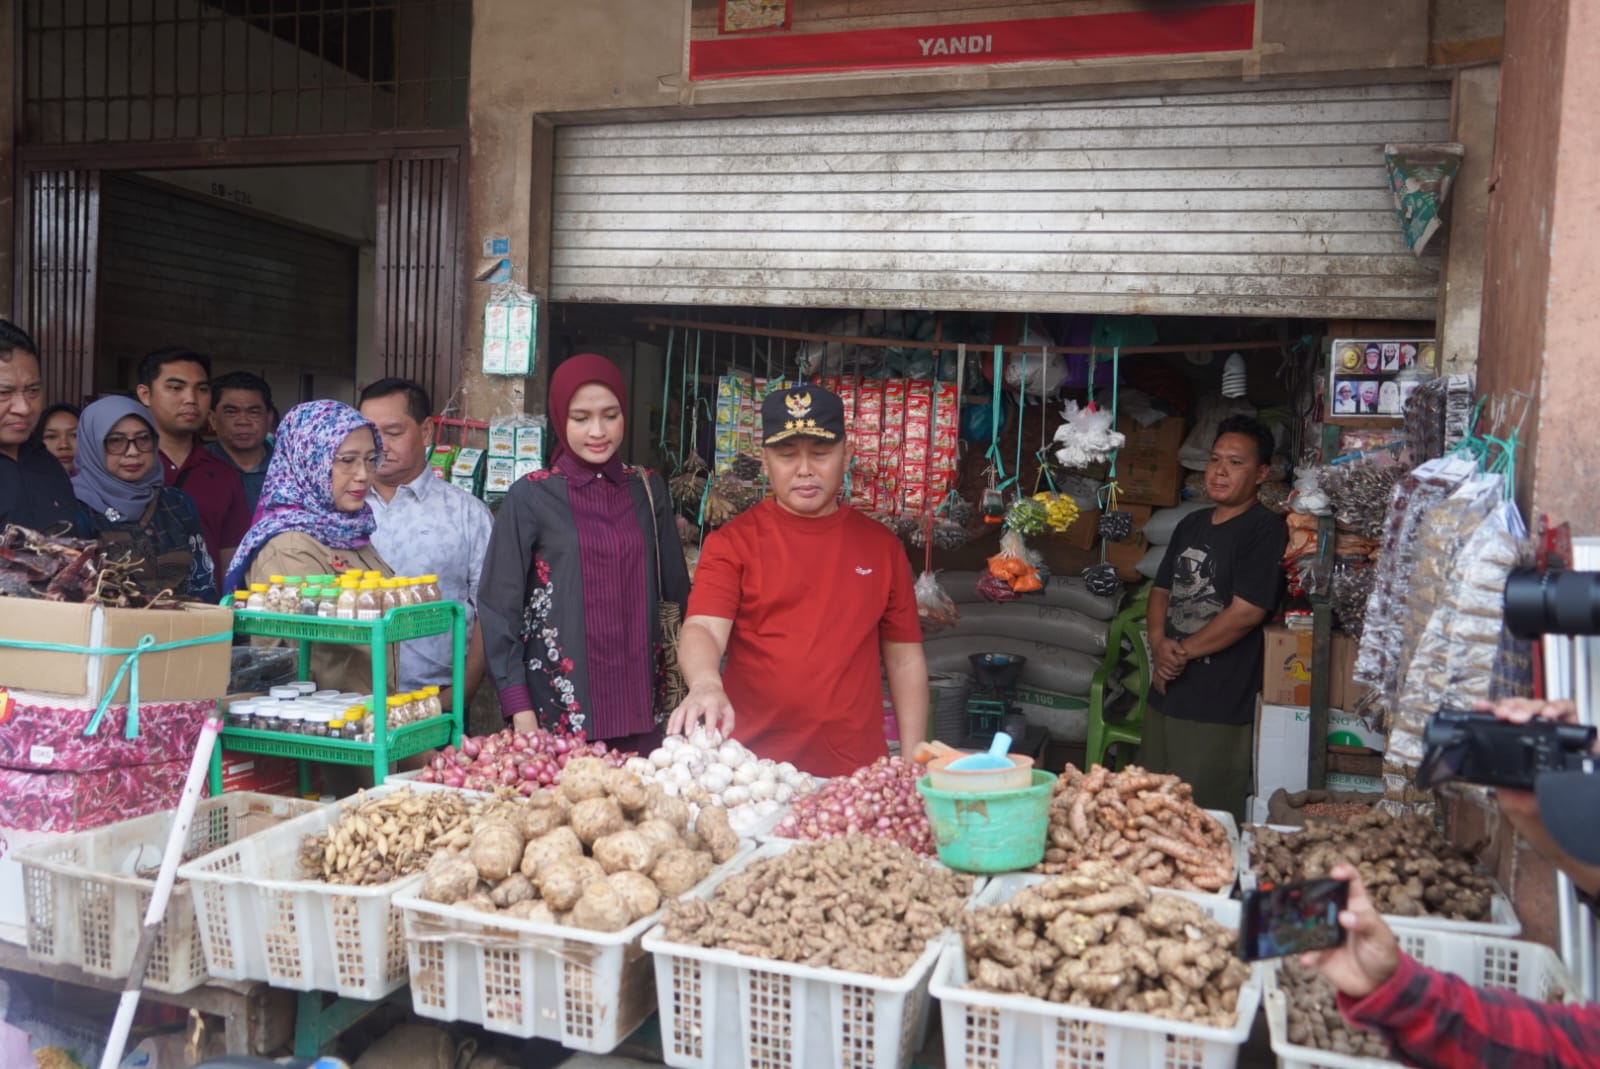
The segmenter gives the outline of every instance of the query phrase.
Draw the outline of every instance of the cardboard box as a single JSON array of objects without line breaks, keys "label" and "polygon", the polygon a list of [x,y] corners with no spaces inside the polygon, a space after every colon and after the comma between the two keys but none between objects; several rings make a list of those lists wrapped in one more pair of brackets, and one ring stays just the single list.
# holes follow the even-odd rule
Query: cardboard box
[{"label": "cardboard box", "polygon": [[[1277,625],[1264,629],[1263,701],[1283,705],[1309,705],[1311,701],[1311,686],[1314,667],[1314,633],[1309,630],[1292,630]],[[1330,708],[1351,709],[1367,690],[1354,683],[1353,674],[1358,645],[1350,636],[1338,631],[1332,633],[1330,644],[1330,679],[1328,703]]]},{"label": "cardboard box", "polygon": [[1328,790],[1382,794],[1384,790],[1382,778],[1378,776],[1366,776],[1329,772],[1326,777],[1326,786]]},{"label": "cardboard box", "polygon": [[1117,428],[1127,440],[1117,455],[1117,481],[1121,498],[1127,502],[1159,506],[1171,506],[1178,503],[1180,489],[1186,473],[1178,461],[1178,452],[1184,437],[1184,420],[1180,417],[1168,417],[1148,427],[1142,427],[1129,417],[1122,417]]},{"label": "cardboard box", "polygon": [[[1258,704],[1254,741],[1255,793],[1258,798],[1267,798],[1280,787],[1291,792],[1306,790],[1310,735],[1310,707],[1263,703]],[[1326,744],[1367,746],[1374,753],[1381,753],[1385,745],[1384,737],[1368,728],[1359,719],[1340,710],[1330,709]],[[1328,789],[1370,790],[1370,787],[1335,787],[1335,772],[1330,771],[1327,777]]]},{"label": "cardboard box", "polygon": [[1311,699],[1310,693],[1313,661],[1313,633],[1309,631],[1293,631],[1280,626],[1271,626],[1264,629],[1264,644],[1262,701],[1270,705],[1283,706],[1309,706]]},{"label": "cardboard box", "polygon": [[265,755],[236,753],[224,753],[222,787],[224,793],[244,791],[289,796],[299,796],[298,769],[295,760]]},{"label": "cardboard box", "polygon": [[[0,614],[0,644],[7,640],[49,643],[78,648],[132,649],[148,634],[157,645],[233,632],[233,611],[219,606],[187,605],[180,610],[124,609],[41,601],[18,602],[15,609]],[[125,657],[21,650],[0,645],[0,688],[99,701],[110,687]],[[140,702],[180,701],[214,699],[227,689],[231,659],[229,641],[217,642],[140,655]],[[121,704],[127,701],[129,677],[124,673],[112,698]]]}]

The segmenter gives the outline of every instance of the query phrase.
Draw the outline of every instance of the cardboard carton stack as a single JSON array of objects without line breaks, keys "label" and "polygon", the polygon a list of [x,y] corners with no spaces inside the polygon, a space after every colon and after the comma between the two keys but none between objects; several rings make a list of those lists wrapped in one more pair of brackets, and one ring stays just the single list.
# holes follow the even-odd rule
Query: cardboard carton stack
[{"label": "cardboard carton stack", "polygon": [[[20,872],[12,862],[14,850],[47,834],[86,830],[174,806],[188,770],[201,726],[228,684],[230,654],[227,640],[139,655],[139,703],[136,713],[128,704],[130,673],[117,674],[123,657],[85,653],[91,649],[132,649],[147,635],[158,645],[232,632],[232,611],[216,606],[187,606],[181,610],[122,609],[8,598],[0,617],[0,925],[21,923]],[[109,693],[112,700],[94,734],[84,735],[100,700]],[[47,643],[64,648],[61,652],[17,649],[7,642]]]}]

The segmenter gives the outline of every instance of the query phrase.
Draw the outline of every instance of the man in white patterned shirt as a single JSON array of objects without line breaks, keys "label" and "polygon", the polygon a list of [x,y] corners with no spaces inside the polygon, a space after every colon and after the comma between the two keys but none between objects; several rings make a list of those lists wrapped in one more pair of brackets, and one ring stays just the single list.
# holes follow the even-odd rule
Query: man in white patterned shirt
[{"label": "man in white patterned shirt", "polygon": [[[384,378],[368,386],[360,396],[359,412],[380,430],[384,454],[374,481],[375,494],[368,498],[378,524],[372,542],[397,575],[435,574],[444,598],[460,602],[466,608],[468,635],[464,701],[469,703],[486,667],[476,609],[480,576],[493,520],[490,507],[469,493],[435,477],[427,461],[431,447],[430,398],[421,385],[399,378]],[[440,685],[448,704],[451,669],[451,641],[447,634],[404,642],[399,651],[400,688],[407,691],[425,685]]]}]

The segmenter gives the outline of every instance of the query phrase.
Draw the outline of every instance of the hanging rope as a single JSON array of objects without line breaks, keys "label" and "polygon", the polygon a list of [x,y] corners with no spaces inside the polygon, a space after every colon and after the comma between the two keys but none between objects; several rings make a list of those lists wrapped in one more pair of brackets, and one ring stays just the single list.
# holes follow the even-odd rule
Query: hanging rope
[{"label": "hanging rope", "polygon": [[1002,417],[1003,363],[1004,346],[997,344],[993,348],[993,379],[991,398],[991,443],[986,455],[990,463],[994,488],[1002,491],[1013,480],[1005,476],[1000,438],[1003,427]]}]

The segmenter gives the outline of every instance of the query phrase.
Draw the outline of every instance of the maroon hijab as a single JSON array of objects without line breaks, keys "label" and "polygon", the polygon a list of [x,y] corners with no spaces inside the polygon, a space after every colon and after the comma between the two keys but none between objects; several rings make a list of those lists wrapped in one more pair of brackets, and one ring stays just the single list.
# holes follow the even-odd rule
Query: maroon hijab
[{"label": "maroon hijab", "polygon": [[591,383],[598,383],[610,389],[616,396],[626,419],[627,405],[627,394],[621,370],[608,359],[597,354],[579,354],[570,357],[557,366],[552,376],[548,396],[548,407],[554,444],[550,460],[551,465],[568,451],[566,441],[568,414],[573,395],[584,386]]}]

